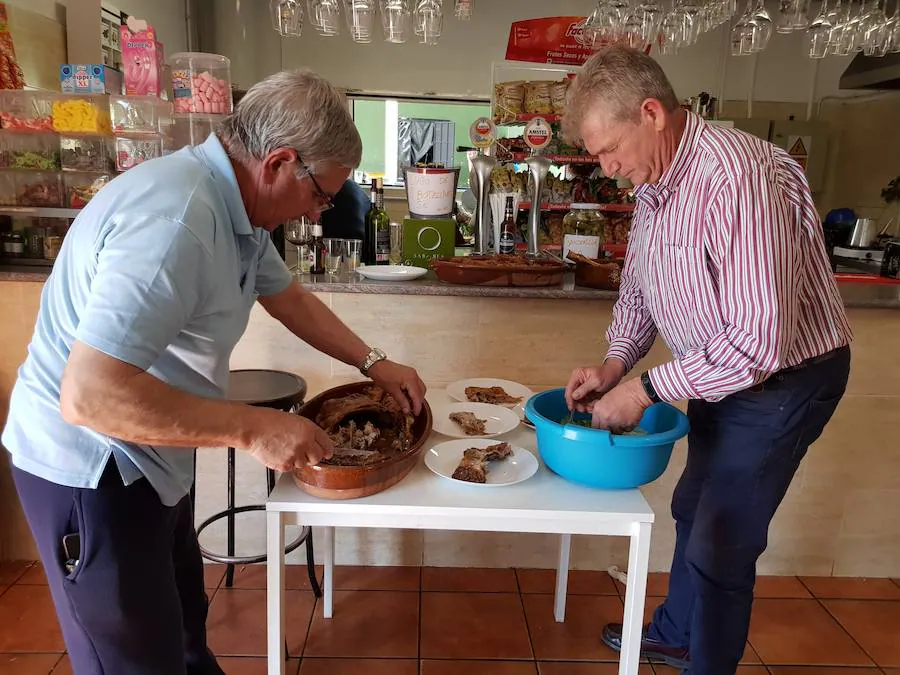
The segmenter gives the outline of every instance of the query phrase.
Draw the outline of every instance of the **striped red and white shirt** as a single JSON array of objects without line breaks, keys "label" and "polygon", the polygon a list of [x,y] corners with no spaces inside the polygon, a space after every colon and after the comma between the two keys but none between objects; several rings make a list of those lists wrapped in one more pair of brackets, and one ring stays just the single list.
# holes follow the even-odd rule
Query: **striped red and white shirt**
[{"label": "striped red and white shirt", "polygon": [[676,359],[650,370],[651,382],[662,400],[701,399],[715,401],[762,382],[775,372],[850,343],[852,335],[824,245],[823,231],[803,170],[783,149],[738,130],[710,125],[691,112],[674,159],[657,183],[641,185],[636,190],[637,201],[618,299],[607,335],[610,346],[607,357],[619,358],[630,371],[651,347],[659,332]]}]

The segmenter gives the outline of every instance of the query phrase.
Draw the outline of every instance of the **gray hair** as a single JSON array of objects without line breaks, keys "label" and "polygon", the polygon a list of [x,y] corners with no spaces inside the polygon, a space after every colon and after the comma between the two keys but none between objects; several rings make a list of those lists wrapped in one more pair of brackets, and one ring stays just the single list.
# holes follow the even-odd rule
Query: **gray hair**
[{"label": "gray hair", "polygon": [[609,114],[614,122],[636,122],[639,118],[641,104],[647,99],[657,99],[669,113],[678,109],[679,102],[669,81],[660,65],[644,52],[622,45],[613,45],[600,50],[587,61],[568,90],[566,111],[563,120],[563,135],[571,142],[580,146],[583,142],[581,128],[588,111],[597,107]]},{"label": "gray hair", "polygon": [[362,141],[347,107],[346,97],[325,79],[309,70],[294,70],[275,73],[251,87],[237,105],[233,113],[222,122],[215,131],[235,161],[261,160],[277,148],[287,147],[295,149],[311,172],[321,165],[336,165],[353,170],[360,164],[362,152]]}]

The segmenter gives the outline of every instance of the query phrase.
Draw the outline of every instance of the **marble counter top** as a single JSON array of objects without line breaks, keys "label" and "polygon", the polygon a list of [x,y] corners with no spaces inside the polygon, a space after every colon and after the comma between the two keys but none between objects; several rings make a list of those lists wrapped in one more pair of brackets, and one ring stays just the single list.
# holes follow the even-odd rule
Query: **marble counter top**
[{"label": "marble counter top", "polygon": [[[425,276],[415,281],[391,282],[367,280],[355,275],[342,274],[335,277],[321,276],[304,276],[300,279],[306,287],[317,293],[340,293],[439,296],[510,298],[595,300],[616,300],[617,292],[575,286],[573,275],[568,274],[561,285],[550,287],[525,288],[521,287],[496,287],[452,285],[441,282],[430,272]],[[883,308],[900,309],[900,284],[839,283],[839,288],[846,308]],[[32,281],[43,282],[49,274],[49,267],[0,266],[0,281]]]}]

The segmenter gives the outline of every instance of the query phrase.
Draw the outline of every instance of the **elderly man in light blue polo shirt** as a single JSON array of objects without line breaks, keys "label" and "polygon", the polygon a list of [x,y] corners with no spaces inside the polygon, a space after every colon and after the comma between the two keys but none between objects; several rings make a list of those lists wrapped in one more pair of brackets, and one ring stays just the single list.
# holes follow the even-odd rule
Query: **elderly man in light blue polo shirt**
[{"label": "elderly man in light blue polo shirt", "polygon": [[[289,218],[318,217],[361,159],[361,142],[342,95],[329,83],[308,71],[279,72],[251,88],[232,114],[204,144],[134,167],[102,189],[73,223],[45,288],[32,341],[13,391],[2,442],[11,454],[16,485],[45,568],[75,675],[222,675],[206,644],[203,572],[188,495],[193,479],[192,447],[241,447],[268,467],[284,471],[329,457],[333,447],[323,431],[302,417],[225,401],[231,352],[244,331],[255,300],[303,341],[335,358],[358,367],[415,414],[420,411],[426,389],[414,369],[391,362],[380,350],[368,346],[290,275],[268,233]],[[72,534],[79,535],[78,551],[65,550]]]}]

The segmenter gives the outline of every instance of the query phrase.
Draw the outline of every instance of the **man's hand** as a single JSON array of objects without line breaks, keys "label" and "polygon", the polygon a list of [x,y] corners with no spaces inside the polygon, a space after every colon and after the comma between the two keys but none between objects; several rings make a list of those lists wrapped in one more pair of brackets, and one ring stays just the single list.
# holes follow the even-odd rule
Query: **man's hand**
[{"label": "man's hand", "polygon": [[426,392],[426,387],[414,369],[388,360],[383,360],[375,363],[368,372],[371,379],[393,397],[400,405],[404,413],[418,415],[421,411]]},{"label": "man's hand", "polygon": [[625,375],[625,364],[614,357],[606,360],[602,366],[596,367],[579,368],[573,371],[566,389],[565,396],[569,410],[576,410],[580,412],[590,412],[594,403],[617,385]]},{"label": "man's hand", "polygon": [[296,468],[316,465],[324,458],[331,458],[333,451],[333,444],[325,432],[309,419],[293,414],[280,412],[272,410],[271,418],[266,420],[261,433],[255,435],[247,451],[265,466],[278,471],[289,472]]},{"label": "man's hand", "polygon": [[621,433],[633,430],[639,424],[644,412],[653,403],[647,396],[639,377],[619,384],[601,398],[593,403],[591,408],[593,428],[607,429],[614,433]]}]

